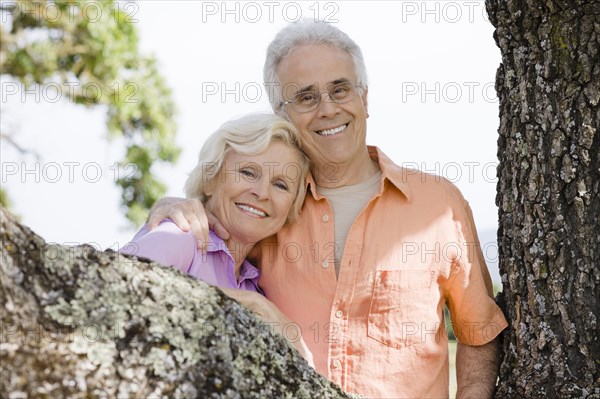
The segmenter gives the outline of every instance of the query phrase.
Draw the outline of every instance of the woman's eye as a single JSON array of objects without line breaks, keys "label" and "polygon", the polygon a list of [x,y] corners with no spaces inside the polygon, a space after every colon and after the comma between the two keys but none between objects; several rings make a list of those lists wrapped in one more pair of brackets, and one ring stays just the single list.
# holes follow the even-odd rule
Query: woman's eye
[{"label": "woman's eye", "polygon": [[251,170],[243,169],[241,171],[240,169],[240,174],[247,177],[254,177],[254,173]]},{"label": "woman's eye", "polygon": [[283,190],[288,190],[288,188],[286,184],[282,182],[275,182],[274,185],[279,188]]}]

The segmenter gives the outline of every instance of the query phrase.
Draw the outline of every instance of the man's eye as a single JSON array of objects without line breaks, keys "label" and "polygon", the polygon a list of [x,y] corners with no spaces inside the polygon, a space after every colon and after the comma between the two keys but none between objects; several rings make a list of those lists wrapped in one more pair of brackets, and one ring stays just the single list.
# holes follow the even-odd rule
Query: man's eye
[{"label": "man's eye", "polygon": [[332,94],[335,96],[343,96],[347,95],[350,90],[350,89],[349,85],[344,84],[342,85],[338,85],[333,87],[332,90]]},{"label": "man's eye", "polygon": [[307,104],[308,103],[312,103],[315,101],[316,97],[315,93],[311,92],[308,92],[304,93],[299,93],[296,97],[296,102],[301,103]]}]

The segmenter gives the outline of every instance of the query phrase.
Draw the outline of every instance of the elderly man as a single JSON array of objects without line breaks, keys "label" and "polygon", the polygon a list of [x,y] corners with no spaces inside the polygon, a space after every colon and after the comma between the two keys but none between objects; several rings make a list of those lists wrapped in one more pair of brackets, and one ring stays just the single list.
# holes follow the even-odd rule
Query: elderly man
[{"label": "elderly man", "polygon": [[[307,21],[290,25],[280,31],[268,48],[264,76],[273,109],[290,120],[300,131],[303,149],[313,162],[302,213],[297,221],[262,243],[259,258],[262,275],[259,283],[268,298],[290,319],[300,326],[303,337],[313,354],[317,370],[348,392],[371,397],[400,398],[448,397],[448,351],[443,306],[448,305],[459,344],[457,356],[458,397],[491,397],[495,383],[498,363],[496,337],[508,324],[492,298],[491,280],[481,253],[469,205],[455,187],[445,179],[396,166],[380,149],[366,145],[367,96],[368,92],[366,70],[360,48],[344,33],[331,25]],[[207,217],[197,201],[164,200],[154,209],[149,222],[155,225],[167,215],[183,229],[191,228],[205,242],[208,229]],[[255,309],[268,308],[268,302],[252,297],[237,297]]]}]

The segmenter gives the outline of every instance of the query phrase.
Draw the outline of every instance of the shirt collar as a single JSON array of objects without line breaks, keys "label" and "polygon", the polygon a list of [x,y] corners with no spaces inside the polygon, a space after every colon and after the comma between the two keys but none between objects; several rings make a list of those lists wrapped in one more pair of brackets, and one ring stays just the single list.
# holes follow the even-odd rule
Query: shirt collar
[{"label": "shirt collar", "polygon": [[[207,248],[207,253],[212,253],[221,251],[227,254],[227,255],[233,262],[233,258],[224,240],[219,237],[211,230],[209,230],[209,244]],[[260,276],[260,270],[258,269],[248,261],[245,259],[242,264],[240,268],[240,274],[241,280],[248,279],[257,281]]]},{"label": "shirt collar", "polygon": [[260,270],[253,265],[247,260],[245,259],[242,264],[240,270],[240,276],[241,276],[246,279],[257,279],[259,278],[261,274]]},{"label": "shirt collar", "polygon": [[220,251],[224,251],[225,252],[231,257],[231,255],[227,246],[225,242],[211,230],[209,230],[209,243],[207,246],[207,251],[208,253]]},{"label": "shirt collar", "polygon": [[[380,190],[380,194],[382,193],[385,186],[385,179],[389,180],[409,201],[411,197],[411,190],[407,182],[408,181],[407,176],[411,173],[409,169],[404,168],[397,165],[376,146],[368,146],[369,156],[378,163],[382,172],[382,181]],[[319,200],[324,197],[317,193],[315,180],[310,172],[307,178],[307,192],[310,192],[315,200]]]}]

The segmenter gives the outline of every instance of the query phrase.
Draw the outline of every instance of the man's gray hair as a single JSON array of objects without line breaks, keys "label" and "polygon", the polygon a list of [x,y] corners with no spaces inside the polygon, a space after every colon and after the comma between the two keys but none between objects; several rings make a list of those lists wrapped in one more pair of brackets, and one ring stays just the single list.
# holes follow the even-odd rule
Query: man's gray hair
[{"label": "man's gray hair", "polygon": [[277,113],[281,112],[282,91],[276,75],[276,70],[281,61],[296,48],[303,45],[318,44],[326,44],[347,51],[353,59],[358,84],[364,89],[368,86],[366,69],[361,49],[347,34],[330,24],[322,21],[316,21],[309,19],[304,19],[298,22],[289,24],[277,34],[267,49],[267,54],[263,71],[264,84],[267,91],[272,108]]}]

